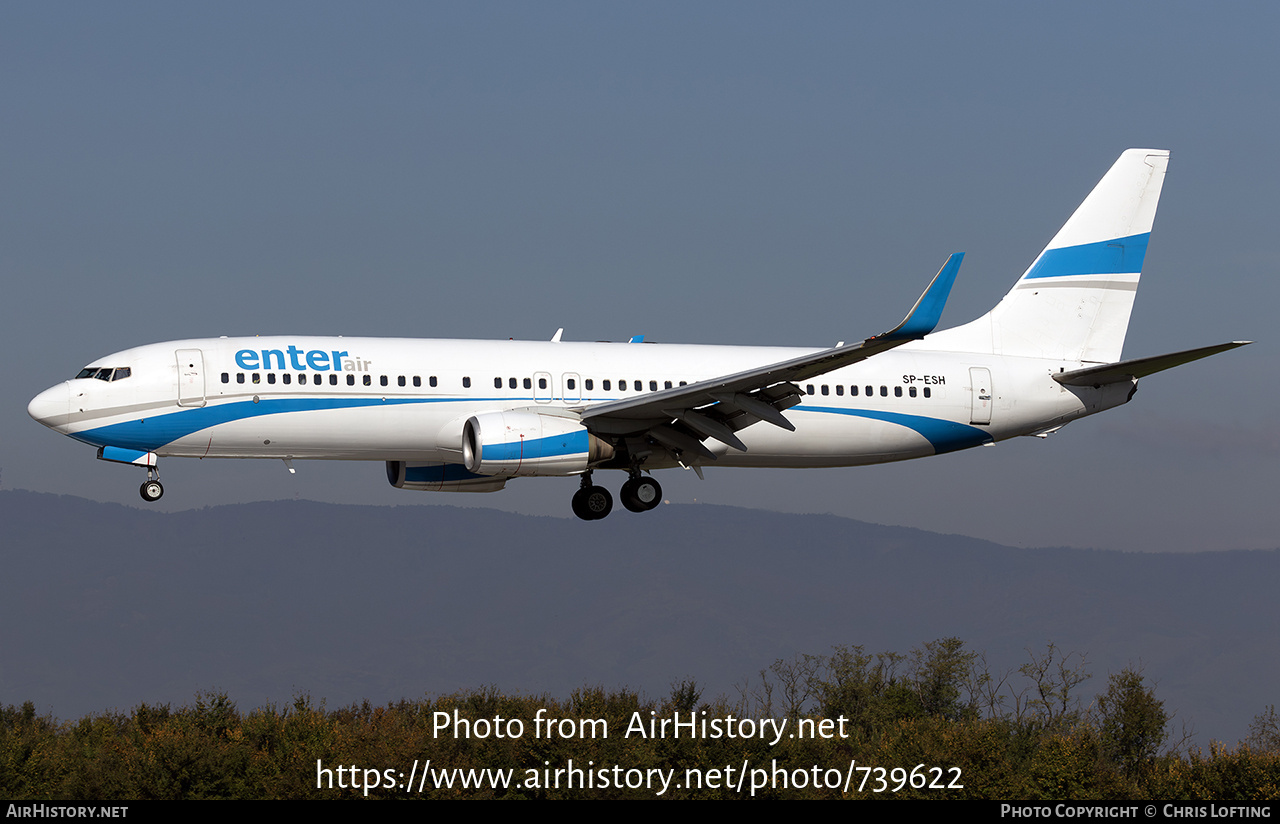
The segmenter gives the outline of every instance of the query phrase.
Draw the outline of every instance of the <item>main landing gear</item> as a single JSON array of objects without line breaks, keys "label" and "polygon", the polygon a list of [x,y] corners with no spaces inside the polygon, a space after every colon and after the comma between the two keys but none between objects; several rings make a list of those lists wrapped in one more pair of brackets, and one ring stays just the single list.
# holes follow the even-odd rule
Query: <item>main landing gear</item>
[{"label": "main landing gear", "polygon": [[[571,506],[575,515],[584,520],[598,520],[604,518],[611,512],[613,505],[613,497],[607,489],[592,483],[592,472],[588,471],[581,476],[580,488],[574,495],[571,501]],[[624,507],[633,512],[643,512],[655,508],[661,501],[661,487],[655,479],[640,475],[638,471],[621,487],[620,496]]]},{"label": "main landing gear", "polygon": [[571,507],[575,515],[583,520],[596,520],[604,518],[612,511],[613,499],[608,490],[601,486],[592,485],[590,471],[582,475],[580,488],[571,499]]},{"label": "main landing gear", "polygon": [[661,488],[657,481],[650,477],[635,475],[625,482],[620,492],[620,497],[625,508],[633,512],[643,512],[653,509],[661,502]]},{"label": "main landing gear", "polygon": [[142,498],[148,502],[153,502],[161,498],[164,492],[163,487],[159,480],[159,476],[158,469],[154,467],[147,467],[148,479],[141,486],[139,491]]}]

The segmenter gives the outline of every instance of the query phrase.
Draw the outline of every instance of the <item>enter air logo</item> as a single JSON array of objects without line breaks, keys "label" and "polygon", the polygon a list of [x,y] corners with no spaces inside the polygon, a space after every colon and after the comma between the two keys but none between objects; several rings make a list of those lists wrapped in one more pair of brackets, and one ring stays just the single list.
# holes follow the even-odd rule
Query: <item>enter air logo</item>
[{"label": "enter air logo", "polygon": [[274,349],[260,350],[239,350],[235,356],[235,361],[240,368],[247,370],[284,370],[291,369],[299,371],[310,370],[319,372],[334,371],[361,372],[367,371],[371,361],[353,357],[346,350],[303,350],[290,344],[285,350]]}]

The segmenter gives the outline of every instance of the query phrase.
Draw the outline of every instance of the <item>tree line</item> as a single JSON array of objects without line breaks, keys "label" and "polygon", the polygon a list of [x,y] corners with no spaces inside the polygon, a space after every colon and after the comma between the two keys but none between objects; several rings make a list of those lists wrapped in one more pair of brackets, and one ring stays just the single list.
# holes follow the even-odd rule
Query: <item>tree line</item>
[{"label": "tree line", "polygon": [[[331,710],[302,693],[287,705],[270,705],[242,713],[224,692],[205,692],[183,707],[141,704],[129,713],[108,712],[66,722],[37,714],[31,702],[0,707],[0,797],[55,800],[333,798],[653,798],[654,790],[602,779],[591,786],[542,779],[565,767],[671,772],[709,779],[670,786],[664,798],[737,798],[749,795],[732,783],[734,768],[771,769],[772,781],[750,794],[758,798],[865,798],[1110,799],[1279,799],[1280,795],[1280,716],[1269,706],[1253,720],[1248,738],[1232,747],[1214,742],[1205,750],[1190,744],[1138,668],[1110,674],[1105,689],[1086,705],[1080,687],[1092,678],[1085,655],[1048,646],[1015,670],[992,671],[984,657],[949,637],[926,643],[905,654],[840,645],[828,653],[776,661],[736,686],[732,694],[709,698],[691,678],[671,685],[668,694],[654,699],[625,688],[582,687],[567,696],[507,694],[491,686],[377,706],[365,702]],[[636,721],[670,719],[770,720],[807,736],[737,735],[623,735]],[[517,780],[505,786],[404,785],[425,762],[459,776],[469,771],[512,770]],[[534,735],[544,719],[602,721],[610,734]],[[521,735],[491,724],[466,735],[440,732],[443,719],[520,721]],[[855,775],[851,786],[830,780],[843,772]],[[537,780],[520,780],[528,770],[540,771]]]}]

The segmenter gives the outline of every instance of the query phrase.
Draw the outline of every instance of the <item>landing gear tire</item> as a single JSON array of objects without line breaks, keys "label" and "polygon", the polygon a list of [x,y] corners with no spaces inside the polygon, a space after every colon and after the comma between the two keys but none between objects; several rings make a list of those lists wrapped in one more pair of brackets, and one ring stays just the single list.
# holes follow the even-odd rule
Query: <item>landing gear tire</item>
[{"label": "landing gear tire", "polygon": [[574,514],[581,519],[590,521],[602,519],[610,513],[613,505],[612,495],[602,486],[588,486],[580,489],[572,498],[571,505]]},{"label": "landing gear tire", "polygon": [[629,480],[624,484],[620,492],[620,496],[624,507],[630,511],[638,513],[648,511],[656,507],[661,501],[662,492],[659,483],[651,477],[636,477]]},{"label": "landing gear tire", "polygon": [[140,488],[140,495],[145,501],[152,502],[160,499],[164,492],[163,487],[159,481],[150,480],[143,483]]}]

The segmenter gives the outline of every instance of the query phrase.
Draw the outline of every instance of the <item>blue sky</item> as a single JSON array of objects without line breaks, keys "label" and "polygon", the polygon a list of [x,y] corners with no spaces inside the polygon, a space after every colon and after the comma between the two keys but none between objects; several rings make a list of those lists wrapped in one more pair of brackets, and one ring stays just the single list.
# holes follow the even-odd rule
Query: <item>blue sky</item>
[{"label": "blue sky", "polygon": [[[1280,14],[1271,4],[1136,4],[352,3],[259,3],[3,4],[0,16],[0,274],[5,403],[0,404],[0,485],[136,504],[140,472],[94,460],[92,450],[42,429],[25,415],[26,400],[99,356],[142,343],[187,337],[268,333],[546,339],[561,325],[567,338],[819,346],[879,333],[898,321],[951,251],[967,254],[942,326],[957,325],[986,311],[1020,274],[1121,151],[1135,145],[1174,152],[1125,351],[1130,358],[1242,338],[1258,344],[1144,380],[1133,403],[1051,436],[885,467],[814,471],[709,470],[704,483],[679,470],[660,474],[668,498],[840,515],[1032,546],[1067,545],[1130,549],[1270,548],[1280,545],[1272,308],[1277,301],[1273,156],[1277,119],[1273,38]],[[286,497],[365,503],[482,505],[568,517],[573,480],[521,480],[494,496],[428,496],[391,489],[379,464],[301,463],[293,477],[277,462],[167,461],[165,509]],[[644,523],[624,512],[601,531]]]}]

